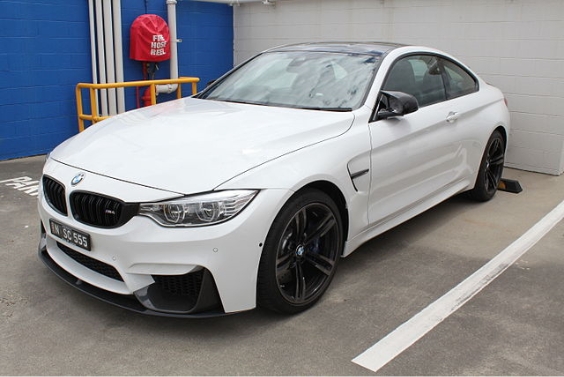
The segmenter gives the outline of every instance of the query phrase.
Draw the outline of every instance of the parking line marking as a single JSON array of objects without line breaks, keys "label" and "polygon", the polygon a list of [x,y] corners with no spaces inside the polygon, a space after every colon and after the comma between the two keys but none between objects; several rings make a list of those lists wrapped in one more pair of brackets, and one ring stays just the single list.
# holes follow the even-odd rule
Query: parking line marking
[{"label": "parking line marking", "polygon": [[19,177],[0,181],[0,184],[4,184],[6,186],[10,186],[19,191],[21,191],[31,196],[38,196],[39,181],[34,181],[32,177],[24,176],[23,177]]},{"label": "parking line marking", "polygon": [[538,242],[557,224],[564,218],[564,201],[563,201],[525,233],[495,257],[474,273],[450,291],[434,302],[351,361],[374,372],[376,372],[424,336],[461,307],[501,274]]}]

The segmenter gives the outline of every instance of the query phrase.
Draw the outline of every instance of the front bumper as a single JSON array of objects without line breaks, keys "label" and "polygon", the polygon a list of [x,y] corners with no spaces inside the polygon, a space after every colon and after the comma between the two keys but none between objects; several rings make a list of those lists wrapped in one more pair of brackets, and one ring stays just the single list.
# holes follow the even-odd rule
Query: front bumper
[{"label": "front bumper", "polygon": [[[97,287],[79,279],[59,266],[51,257],[47,251],[46,242],[46,233],[42,225],[42,232],[38,250],[40,258],[48,268],[65,282],[89,295],[116,306],[140,313],[150,315],[173,317],[212,317],[225,315],[213,278],[208,270],[202,269],[197,272],[183,275],[161,276],[156,279],[162,280],[136,292],[132,295],[124,295],[111,292]],[[73,255],[75,260],[84,259],[63,244],[59,244],[69,255]],[[97,268],[98,262],[93,260],[86,263],[93,268]],[[187,287],[188,286],[192,289],[181,289]]]},{"label": "front bumper", "polygon": [[[253,309],[256,305],[256,291],[257,273],[263,244],[274,217],[290,194],[287,190],[264,190],[236,217],[224,223],[206,227],[192,228],[163,228],[147,217],[135,216],[121,226],[110,229],[90,226],[77,221],[71,214],[65,215],[53,209],[40,188],[38,205],[42,232],[38,255],[48,267],[66,282],[90,295],[123,308],[146,314],[189,317],[213,316]],[[164,200],[179,195],[150,188],[138,186],[87,172],[87,177],[80,185],[80,190],[101,193],[129,202]],[[92,247],[89,252],[56,236],[49,226],[51,220],[89,235]],[[69,184],[78,170],[52,161],[44,168],[44,173],[56,179],[64,185],[68,208],[72,208],[68,199],[74,188]]]}]

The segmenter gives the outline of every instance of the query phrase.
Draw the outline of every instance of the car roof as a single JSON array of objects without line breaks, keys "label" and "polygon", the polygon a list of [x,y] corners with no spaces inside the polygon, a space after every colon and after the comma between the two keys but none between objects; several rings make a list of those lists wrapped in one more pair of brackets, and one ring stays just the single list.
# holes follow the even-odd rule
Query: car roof
[{"label": "car roof", "polygon": [[334,52],[358,54],[366,54],[380,56],[385,54],[394,49],[406,46],[402,44],[382,42],[314,42],[310,43],[301,43],[285,45],[273,48],[266,51],[267,52],[282,51],[309,51],[330,52]]}]

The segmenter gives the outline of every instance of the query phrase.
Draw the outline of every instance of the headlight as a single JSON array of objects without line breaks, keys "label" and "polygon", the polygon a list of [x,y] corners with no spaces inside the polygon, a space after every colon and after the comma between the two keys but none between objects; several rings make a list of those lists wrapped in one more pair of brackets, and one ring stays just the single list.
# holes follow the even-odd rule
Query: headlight
[{"label": "headlight", "polygon": [[168,227],[192,227],[210,225],[216,224],[227,221],[235,216],[249,204],[259,191],[255,190],[229,190],[189,197],[165,202],[155,203],[144,203],[140,205],[139,215],[150,217],[159,224]]}]

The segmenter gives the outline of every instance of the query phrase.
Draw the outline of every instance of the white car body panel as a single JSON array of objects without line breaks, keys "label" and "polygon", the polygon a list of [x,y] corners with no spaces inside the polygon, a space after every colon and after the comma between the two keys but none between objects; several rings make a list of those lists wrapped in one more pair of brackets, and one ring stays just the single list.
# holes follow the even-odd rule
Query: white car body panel
[{"label": "white car body panel", "polygon": [[209,191],[238,174],[283,155],[341,134],[351,127],[352,117],[351,113],[331,113],[307,110],[276,108],[184,98],[116,116],[99,125],[90,128],[55,150],[51,155],[53,159],[77,168],[145,186],[186,194]]}]

